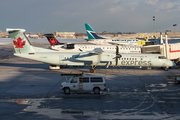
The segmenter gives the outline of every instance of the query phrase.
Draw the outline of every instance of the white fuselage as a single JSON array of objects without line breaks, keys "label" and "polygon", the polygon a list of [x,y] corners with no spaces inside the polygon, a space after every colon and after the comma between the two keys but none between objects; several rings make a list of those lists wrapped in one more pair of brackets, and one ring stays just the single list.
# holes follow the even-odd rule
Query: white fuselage
[{"label": "white fuselage", "polygon": [[[116,51],[116,45],[94,45],[84,44],[86,45],[80,44],[75,44],[74,47],[74,49],[69,49],[63,45],[57,45],[51,46],[51,50],[52,49],[60,51],[68,51],[66,50],[71,51],[78,51],[82,50],[83,52],[86,51],[91,51],[96,48],[100,48],[104,51]],[[121,45],[117,46],[119,47],[119,53],[141,53],[141,46],[133,45]]]},{"label": "white fuselage", "polygon": [[90,43],[101,45],[110,45],[114,44],[125,45],[140,45],[137,43],[141,40],[133,39],[96,39],[94,40],[93,38],[92,40],[88,40],[89,44]]},{"label": "white fuselage", "polygon": [[[100,66],[114,66],[116,65],[115,56],[116,58],[115,52],[104,53],[95,55],[91,55],[91,54],[87,52],[81,54],[80,52],[64,52],[56,51],[54,52],[38,52],[33,54],[21,53],[22,54],[16,53],[14,54],[17,56],[22,57],[39,61],[55,65],[65,65],[72,66],[70,65],[83,66],[89,66],[93,65]],[[131,54],[122,53],[121,56],[123,57],[119,58],[118,57],[118,62],[117,66],[132,66],[159,67],[168,67],[173,66],[173,62],[165,58],[161,57],[163,55],[159,54]]]}]

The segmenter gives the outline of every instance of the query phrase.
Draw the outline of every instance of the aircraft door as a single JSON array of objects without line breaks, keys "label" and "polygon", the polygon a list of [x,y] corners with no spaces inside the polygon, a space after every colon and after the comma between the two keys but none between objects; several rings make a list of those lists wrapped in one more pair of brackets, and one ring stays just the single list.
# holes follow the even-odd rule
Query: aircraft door
[{"label": "aircraft door", "polygon": [[140,57],[140,60],[139,65],[142,66],[143,66],[143,57]]},{"label": "aircraft door", "polygon": [[59,63],[64,63],[63,58],[64,60],[64,55],[60,55],[59,58]]}]

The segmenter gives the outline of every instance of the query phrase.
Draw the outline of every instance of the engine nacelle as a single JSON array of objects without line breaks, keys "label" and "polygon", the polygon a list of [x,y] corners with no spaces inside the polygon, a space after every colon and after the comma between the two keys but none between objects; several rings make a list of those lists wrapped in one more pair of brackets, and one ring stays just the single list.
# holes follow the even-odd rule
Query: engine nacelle
[{"label": "engine nacelle", "polygon": [[64,43],[64,48],[69,49],[74,49],[75,44],[74,46],[74,44],[70,44],[66,43],[65,45]]}]

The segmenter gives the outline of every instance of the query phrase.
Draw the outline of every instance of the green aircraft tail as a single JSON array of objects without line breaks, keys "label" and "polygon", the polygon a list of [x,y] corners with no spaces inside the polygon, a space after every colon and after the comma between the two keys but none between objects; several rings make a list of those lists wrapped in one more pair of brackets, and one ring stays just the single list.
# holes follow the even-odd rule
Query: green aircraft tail
[{"label": "green aircraft tail", "polygon": [[33,47],[24,33],[26,31],[23,29],[6,29],[6,30],[9,34],[10,37],[12,41],[12,43],[14,46],[15,52],[18,53],[33,53],[35,52]]},{"label": "green aircraft tail", "polygon": [[98,36],[96,33],[88,23],[85,23],[86,32],[89,40],[101,39],[105,39],[105,38]]}]

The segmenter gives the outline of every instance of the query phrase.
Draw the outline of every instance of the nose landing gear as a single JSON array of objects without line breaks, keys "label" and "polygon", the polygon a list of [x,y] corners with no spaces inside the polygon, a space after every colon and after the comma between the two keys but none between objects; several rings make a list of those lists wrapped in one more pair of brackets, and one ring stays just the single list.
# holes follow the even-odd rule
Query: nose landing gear
[{"label": "nose landing gear", "polygon": [[94,71],[96,68],[97,67],[93,65],[91,69],[90,68],[90,73],[94,73]]}]

